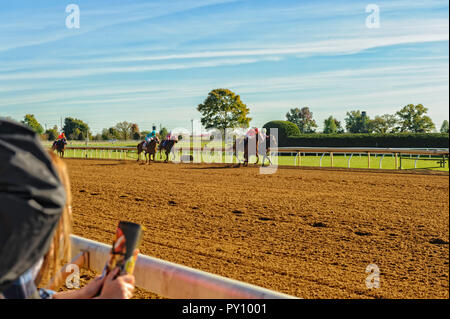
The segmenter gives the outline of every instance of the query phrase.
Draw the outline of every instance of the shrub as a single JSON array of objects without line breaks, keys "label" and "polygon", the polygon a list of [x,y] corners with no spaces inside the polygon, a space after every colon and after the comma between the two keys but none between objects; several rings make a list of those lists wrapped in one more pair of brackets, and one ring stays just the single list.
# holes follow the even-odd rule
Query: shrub
[{"label": "shrub", "polygon": [[306,134],[298,136],[290,136],[283,141],[279,146],[304,147],[369,147],[392,148],[449,148],[449,134],[445,133],[399,133],[395,134],[391,134]]},{"label": "shrub", "polygon": [[270,121],[263,126],[269,133],[271,128],[278,128],[278,141],[279,145],[281,145],[285,143],[287,138],[293,136],[293,137],[300,136],[300,131],[298,127],[294,123],[287,121],[283,121],[279,120],[281,121]]}]

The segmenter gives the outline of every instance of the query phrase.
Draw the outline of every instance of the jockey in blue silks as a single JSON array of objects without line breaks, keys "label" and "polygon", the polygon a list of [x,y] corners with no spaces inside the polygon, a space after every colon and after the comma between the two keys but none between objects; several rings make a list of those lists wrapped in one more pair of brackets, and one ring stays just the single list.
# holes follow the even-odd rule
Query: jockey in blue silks
[{"label": "jockey in blue silks", "polygon": [[157,128],[153,127],[153,130],[149,133],[146,135],[145,140],[146,143],[145,143],[144,147],[149,143],[155,138],[156,138],[156,129]]}]

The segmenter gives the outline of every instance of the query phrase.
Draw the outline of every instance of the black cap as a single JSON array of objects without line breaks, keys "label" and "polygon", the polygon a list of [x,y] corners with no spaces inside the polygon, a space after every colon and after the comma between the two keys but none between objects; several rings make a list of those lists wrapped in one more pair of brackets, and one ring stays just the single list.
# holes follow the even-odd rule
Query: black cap
[{"label": "black cap", "polygon": [[26,271],[40,260],[48,251],[54,232],[66,203],[66,194],[62,183],[48,153],[43,147],[37,134],[24,125],[5,119],[0,119],[0,292],[5,289]]}]

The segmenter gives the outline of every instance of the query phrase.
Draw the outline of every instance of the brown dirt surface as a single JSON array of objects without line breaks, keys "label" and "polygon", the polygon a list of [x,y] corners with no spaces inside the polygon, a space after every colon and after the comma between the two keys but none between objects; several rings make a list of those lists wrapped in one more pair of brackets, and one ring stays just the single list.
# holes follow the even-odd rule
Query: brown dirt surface
[{"label": "brown dirt surface", "polygon": [[[257,167],[238,168],[218,165],[172,164],[154,163],[147,165],[121,161],[77,160],[66,160],[69,168],[73,195],[74,234],[106,243],[111,243],[119,219],[142,224],[146,229],[140,249],[141,253],[303,298],[449,298],[449,175],[406,174],[366,171],[279,169],[274,175],[260,175]],[[365,282],[367,277],[366,268],[369,264],[376,264],[380,270],[380,288],[367,289]],[[139,290],[138,298],[158,298],[153,294]]]}]

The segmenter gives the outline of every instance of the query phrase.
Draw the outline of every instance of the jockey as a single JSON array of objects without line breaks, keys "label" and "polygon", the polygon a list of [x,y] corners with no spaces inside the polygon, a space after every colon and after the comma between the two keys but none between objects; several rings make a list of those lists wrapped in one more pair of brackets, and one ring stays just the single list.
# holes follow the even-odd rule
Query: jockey
[{"label": "jockey", "polygon": [[173,132],[171,130],[166,136],[165,140],[163,142],[162,146],[164,147],[167,142],[167,141],[176,140],[177,140],[177,137],[171,133]]},{"label": "jockey", "polygon": [[249,140],[247,139],[255,137],[259,134],[259,132],[258,128],[254,127],[254,128],[249,129],[245,136],[245,139]]},{"label": "jockey", "polygon": [[57,141],[63,140],[62,141],[66,142],[66,137],[64,132],[61,132],[57,139]]},{"label": "jockey", "polygon": [[156,127],[153,127],[153,130],[149,133],[146,135],[145,140],[146,144],[145,142],[144,147],[154,139],[155,139],[157,135],[156,134]]}]

